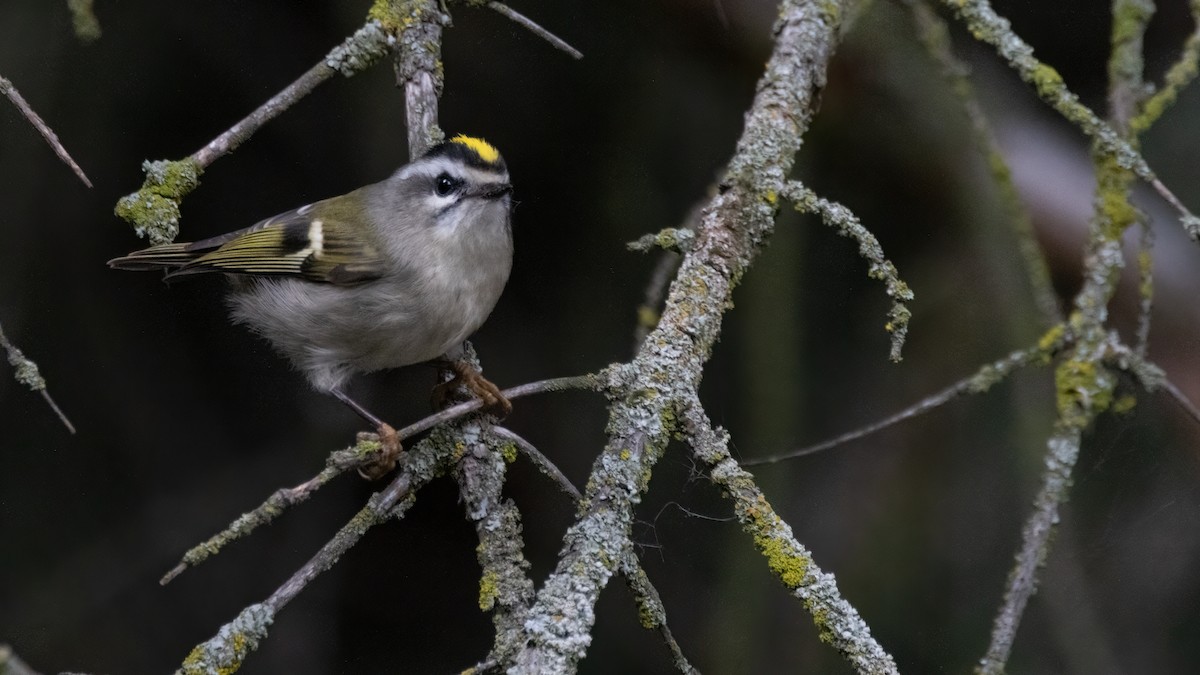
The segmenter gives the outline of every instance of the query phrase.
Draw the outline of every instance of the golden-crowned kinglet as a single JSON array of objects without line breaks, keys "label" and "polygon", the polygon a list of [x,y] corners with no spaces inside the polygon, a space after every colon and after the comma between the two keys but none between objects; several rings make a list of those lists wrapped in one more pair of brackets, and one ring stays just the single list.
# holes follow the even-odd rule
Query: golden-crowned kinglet
[{"label": "golden-crowned kinglet", "polygon": [[460,360],[462,342],[480,327],[493,309],[509,277],[513,255],[510,224],[511,188],[506,166],[497,149],[482,139],[460,135],[436,146],[383,181],[271,217],[245,229],[197,242],[158,245],[109,261],[109,267],[132,270],[168,270],[167,279],[212,272],[228,274],[232,282],[230,302],[233,319],[263,336],[307,376],[314,389],[332,394],[383,431],[392,429],[345,394],[343,387],[351,374],[405,366],[449,356],[458,376],[449,385],[464,383],[488,404],[509,411],[510,405],[494,385]]}]

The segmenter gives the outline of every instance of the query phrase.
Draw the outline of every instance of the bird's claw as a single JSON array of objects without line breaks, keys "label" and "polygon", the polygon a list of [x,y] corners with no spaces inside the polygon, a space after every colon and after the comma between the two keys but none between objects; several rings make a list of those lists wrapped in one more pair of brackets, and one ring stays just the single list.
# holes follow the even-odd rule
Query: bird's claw
[{"label": "bird's claw", "polygon": [[380,425],[377,431],[377,437],[381,445],[380,453],[373,461],[359,468],[358,473],[364,479],[373,481],[384,477],[394,469],[403,450],[398,434],[394,428],[385,423]]},{"label": "bird's claw", "polygon": [[435,386],[432,395],[432,403],[435,410],[442,409],[450,395],[459,385],[466,387],[469,391],[481,400],[485,408],[500,417],[505,417],[512,412],[512,404],[495,384],[488,380],[477,370],[465,362],[458,361],[450,365],[456,374],[453,379]]}]

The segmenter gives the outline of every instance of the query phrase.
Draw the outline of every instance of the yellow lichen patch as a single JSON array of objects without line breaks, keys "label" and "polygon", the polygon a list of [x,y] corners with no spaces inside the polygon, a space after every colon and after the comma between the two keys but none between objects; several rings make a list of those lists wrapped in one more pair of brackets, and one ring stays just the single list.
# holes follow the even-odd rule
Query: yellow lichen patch
[{"label": "yellow lichen patch", "polygon": [[757,535],[755,539],[755,544],[767,559],[769,567],[789,589],[798,588],[803,582],[807,573],[808,562],[794,551],[781,540],[763,535]]},{"label": "yellow lichen patch", "polygon": [[1112,405],[1111,410],[1114,414],[1124,414],[1130,412],[1136,407],[1137,401],[1136,397],[1132,395],[1124,395],[1116,399]]},{"label": "yellow lichen patch", "polygon": [[495,602],[499,595],[499,590],[498,586],[499,578],[497,574],[493,571],[489,570],[483,574],[480,580],[479,591],[479,606],[482,611],[490,611],[494,606]]},{"label": "yellow lichen patch", "polygon": [[486,141],[480,138],[467,136],[461,134],[452,138],[451,142],[460,144],[466,146],[474,152],[487,163],[494,163],[498,161],[500,155],[497,149]]},{"label": "yellow lichen patch", "polygon": [[516,445],[512,443],[509,443],[502,446],[500,450],[501,455],[505,462],[510,464],[516,461],[518,454],[518,449]]}]

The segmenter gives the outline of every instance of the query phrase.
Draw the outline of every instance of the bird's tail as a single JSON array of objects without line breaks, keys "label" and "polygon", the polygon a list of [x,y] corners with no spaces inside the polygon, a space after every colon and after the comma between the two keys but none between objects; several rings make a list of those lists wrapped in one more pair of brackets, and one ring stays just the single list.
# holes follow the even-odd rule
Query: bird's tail
[{"label": "bird's tail", "polygon": [[140,271],[151,270],[174,270],[179,268],[203,254],[205,250],[197,250],[193,243],[171,243],[153,246],[127,255],[109,260],[107,264],[111,268],[115,269]]}]

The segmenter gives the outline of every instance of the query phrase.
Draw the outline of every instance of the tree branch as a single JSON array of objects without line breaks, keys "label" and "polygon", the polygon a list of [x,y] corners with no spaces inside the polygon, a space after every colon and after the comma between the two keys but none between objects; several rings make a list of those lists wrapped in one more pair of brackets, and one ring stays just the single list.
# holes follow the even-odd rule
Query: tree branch
[{"label": "tree branch", "polygon": [[752,536],[755,546],[767,560],[768,567],[809,612],[823,642],[832,646],[860,673],[882,674],[898,672],[894,660],[873,638],[867,625],[854,608],[840,594],[834,576],[821,570],[805,547],[796,540],[789,525],[776,513],[749,473],[740,468],[729,452],[729,436],[724,430],[713,428],[697,398],[682,413],[684,431],[695,455],[708,466],[710,477],[734,503],[735,514],[744,531]]},{"label": "tree branch", "polygon": [[[167,584],[189,567],[193,567],[218,553],[227,545],[250,534],[257,527],[268,524],[290,507],[305,501],[320,488],[344,472],[370,465],[375,461],[382,448],[375,433],[361,433],[355,446],[332,452],[326,461],[326,468],[312,478],[292,488],[281,488],[255,509],[241,515],[220,532],[186,552],[181,561],[160,580],[161,585]],[[519,385],[502,391],[505,398],[514,399],[533,394],[578,389],[597,389],[598,383],[594,375],[556,378]],[[398,440],[403,441],[436,426],[460,419],[481,409],[484,403],[476,399],[449,407],[396,431]]]},{"label": "tree branch", "polygon": [[91,188],[92,184],[81,168],[70,155],[60,141],[55,133],[33,109],[9,80],[0,75],[0,92],[6,96],[34,128],[39,132],[55,153],[77,176],[87,187]]}]

